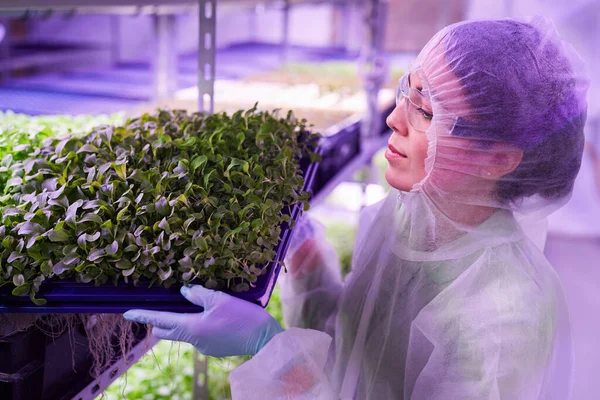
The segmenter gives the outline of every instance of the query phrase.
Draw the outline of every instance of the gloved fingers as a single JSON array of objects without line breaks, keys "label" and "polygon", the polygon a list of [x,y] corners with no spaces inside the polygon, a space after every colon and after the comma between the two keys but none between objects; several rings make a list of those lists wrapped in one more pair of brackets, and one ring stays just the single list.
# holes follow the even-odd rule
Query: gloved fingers
[{"label": "gloved fingers", "polygon": [[294,256],[296,252],[300,251],[302,246],[308,241],[312,240],[318,242],[325,239],[325,227],[322,223],[306,214],[304,214],[298,221],[298,225],[293,230],[291,239],[286,256],[286,261]]},{"label": "gloved fingers", "polygon": [[159,339],[166,340],[178,341],[182,341],[180,337],[178,337],[177,332],[175,329],[166,329],[154,326],[153,325],[152,331],[152,335],[157,338]]},{"label": "gloved fingers", "polygon": [[203,307],[205,311],[209,309],[213,306],[216,299],[221,293],[204,287],[200,285],[192,285],[188,287],[183,286],[180,291],[181,293],[187,300],[196,305]]},{"label": "gloved fingers", "polygon": [[135,310],[130,310],[123,314],[126,320],[153,325],[151,326],[166,329],[172,329],[179,325],[185,324],[184,323],[185,314],[181,314],[169,312],[162,312],[145,310],[141,310],[133,309]]}]

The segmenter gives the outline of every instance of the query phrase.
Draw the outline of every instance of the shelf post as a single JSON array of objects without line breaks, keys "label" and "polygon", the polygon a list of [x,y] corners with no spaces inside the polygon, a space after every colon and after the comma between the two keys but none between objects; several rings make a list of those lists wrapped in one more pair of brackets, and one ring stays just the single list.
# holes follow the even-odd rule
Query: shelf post
[{"label": "shelf post", "polygon": [[290,15],[290,11],[291,7],[290,4],[290,0],[284,0],[283,9],[283,24],[282,45],[282,49],[281,60],[284,65],[289,61],[289,35]]},{"label": "shelf post", "polygon": [[[360,68],[366,99],[366,105],[367,111],[361,127],[361,152],[365,151],[369,154],[373,154],[380,133],[382,120],[379,110],[378,98],[380,89],[387,78],[387,63],[384,52],[385,22],[387,7],[387,0],[366,0],[364,4],[364,11],[365,21],[363,46],[361,52]],[[372,174],[372,161],[370,157],[365,163],[370,172],[368,177],[363,184],[363,195],[361,208],[365,206],[366,198],[366,190]]]},{"label": "shelf post", "polygon": [[0,16],[0,24],[2,25],[0,35],[0,64],[4,66],[0,68],[0,79],[4,81],[9,80],[11,75],[10,58],[11,25],[9,18]]},{"label": "shelf post", "polygon": [[[198,56],[198,110],[210,113],[214,113],[214,97],[216,34],[216,0],[199,0],[199,33]],[[209,400],[208,385],[208,368],[209,358],[194,349],[193,353],[194,375],[193,398],[196,400]]]},{"label": "shelf post", "polygon": [[359,69],[363,80],[363,86],[367,100],[367,113],[362,127],[361,136],[361,143],[379,134],[381,122],[379,114],[378,99],[379,91],[383,84],[387,78],[387,64],[383,48],[385,32],[385,21],[387,5],[387,0],[367,0],[365,3],[365,19],[364,40],[361,53],[360,65]]},{"label": "shelf post", "polygon": [[215,70],[215,57],[216,33],[215,29],[216,25],[216,0],[199,0],[199,40],[198,63],[198,93],[199,111],[203,111],[211,113],[214,111],[214,92]]},{"label": "shelf post", "polygon": [[168,99],[175,91],[177,80],[177,48],[172,44],[177,42],[176,33],[176,15],[170,14],[154,14],[154,19],[155,41],[156,51],[154,54],[153,66],[154,84],[154,97],[156,101],[162,101]]}]

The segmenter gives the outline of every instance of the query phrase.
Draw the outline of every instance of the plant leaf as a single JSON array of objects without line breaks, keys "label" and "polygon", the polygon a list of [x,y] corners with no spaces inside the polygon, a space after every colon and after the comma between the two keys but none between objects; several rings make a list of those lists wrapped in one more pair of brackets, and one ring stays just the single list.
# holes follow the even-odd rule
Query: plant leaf
[{"label": "plant leaf", "polygon": [[124,164],[117,164],[119,165],[114,165],[114,169],[117,175],[122,179],[126,179],[126,165]]},{"label": "plant leaf", "polygon": [[15,296],[23,296],[28,294],[31,288],[31,284],[24,284],[13,289],[12,291],[12,295]]},{"label": "plant leaf", "polygon": [[197,170],[202,168],[206,163],[208,159],[205,155],[200,155],[195,157],[192,161],[190,165],[192,172],[194,172]]},{"label": "plant leaf", "polygon": [[68,241],[70,237],[68,233],[65,231],[61,229],[57,230],[58,229],[52,229],[48,234],[48,238],[53,242],[64,242]]},{"label": "plant leaf", "polygon": [[117,261],[116,266],[118,269],[122,269],[122,270],[131,268],[132,264],[128,259],[119,259],[121,260]]},{"label": "plant leaf", "polygon": [[92,251],[89,255],[87,259],[91,262],[94,262],[100,259],[105,256],[106,252],[104,249],[99,249]]}]

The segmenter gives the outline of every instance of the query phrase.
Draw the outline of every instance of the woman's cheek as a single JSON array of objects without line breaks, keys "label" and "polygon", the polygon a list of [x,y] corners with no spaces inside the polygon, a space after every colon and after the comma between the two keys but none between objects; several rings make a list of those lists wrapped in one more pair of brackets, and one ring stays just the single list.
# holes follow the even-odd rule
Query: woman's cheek
[{"label": "woman's cheek", "polygon": [[421,182],[425,178],[426,174],[425,165],[425,161],[427,157],[428,147],[428,141],[426,135],[421,132],[420,136],[416,137],[413,143],[411,143],[413,150],[413,152],[416,156],[412,158],[411,167],[413,174],[415,184]]}]

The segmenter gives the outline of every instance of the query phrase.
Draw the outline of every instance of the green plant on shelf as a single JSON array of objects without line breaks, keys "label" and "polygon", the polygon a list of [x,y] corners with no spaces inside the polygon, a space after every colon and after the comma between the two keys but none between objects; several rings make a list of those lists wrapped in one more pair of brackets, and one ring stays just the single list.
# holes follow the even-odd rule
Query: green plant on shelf
[{"label": "green plant on shelf", "polygon": [[[4,164],[20,160],[28,155],[22,150],[29,148],[41,146],[44,140],[68,135],[79,136],[89,133],[94,127],[105,124],[120,125],[125,121],[124,113],[117,113],[110,115],[80,115],[76,116],[62,115],[52,115],[32,116],[6,111],[0,113],[0,160],[5,160]],[[2,192],[9,177],[7,167],[3,165],[0,169],[0,192]]]},{"label": "green plant on shelf", "polygon": [[[348,95],[353,94],[363,89],[363,83],[359,73],[358,65],[356,61],[327,61],[323,62],[298,62],[288,63],[284,65],[279,69],[272,71],[262,72],[247,79],[249,81],[260,81],[273,82],[290,85],[307,84],[316,84],[323,93],[336,93],[344,95]],[[383,86],[389,88],[396,88],[399,78],[403,75],[404,71],[397,68],[391,68],[386,81]]]},{"label": "green plant on shelf", "polygon": [[13,295],[29,295],[36,304],[44,304],[46,300],[34,298],[45,279],[74,279],[78,282],[116,283],[120,280],[168,286],[176,282],[200,281],[209,288],[230,288],[237,292],[247,291],[266,269],[260,268],[274,259],[282,221],[291,222],[283,207],[303,204],[307,207],[308,193],[300,191],[304,180],[297,160],[306,153],[315,160],[319,158],[312,152],[316,136],[306,130],[306,121],[297,121],[290,112],[284,117],[254,109],[243,112],[210,115],[180,111],[161,111],[129,120],[124,126],[101,125],[85,136],[49,137],[38,147],[22,144],[2,160],[2,165],[10,175],[0,202],[2,222],[0,229],[0,269],[0,285],[14,285]]},{"label": "green plant on shelf", "polygon": [[351,224],[343,222],[332,222],[334,221],[325,223],[326,228],[325,235],[327,240],[331,243],[337,254],[342,272],[342,276],[346,276],[350,272],[355,238],[356,239],[357,227]]},{"label": "green plant on shelf", "polygon": [[[377,184],[381,186],[387,191],[391,190],[391,187],[387,181],[385,175],[388,163],[385,157],[385,148],[375,153],[371,161],[372,165],[376,172],[375,182],[370,182]],[[370,173],[370,166],[364,166],[359,169],[353,174],[352,178],[354,182],[365,182],[368,180]]]}]

